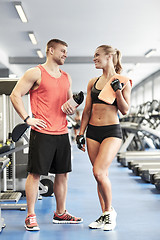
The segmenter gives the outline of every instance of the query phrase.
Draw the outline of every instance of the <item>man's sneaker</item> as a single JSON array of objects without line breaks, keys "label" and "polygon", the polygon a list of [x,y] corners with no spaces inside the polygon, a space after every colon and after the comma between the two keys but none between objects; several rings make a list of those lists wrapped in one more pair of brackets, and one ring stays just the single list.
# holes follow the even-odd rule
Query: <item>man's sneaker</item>
[{"label": "man's sneaker", "polygon": [[114,229],[116,226],[116,220],[117,214],[115,210],[114,209],[113,207],[111,211],[108,211],[104,212],[103,220],[104,224],[103,230],[109,231]]},{"label": "man's sneaker", "polygon": [[53,223],[63,224],[66,223],[70,223],[74,224],[83,222],[83,219],[76,217],[73,216],[66,211],[63,213],[65,214],[59,215],[55,212],[54,211]]},{"label": "man's sneaker", "polygon": [[89,226],[89,228],[94,229],[99,229],[103,228],[104,224],[103,220],[104,216],[102,214],[99,218],[87,226]]},{"label": "man's sneaker", "polygon": [[27,216],[25,220],[25,226],[26,230],[31,231],[39,231],[40,229],[37,223],[36,216],[35,214],[30,214],[32,215]]}]

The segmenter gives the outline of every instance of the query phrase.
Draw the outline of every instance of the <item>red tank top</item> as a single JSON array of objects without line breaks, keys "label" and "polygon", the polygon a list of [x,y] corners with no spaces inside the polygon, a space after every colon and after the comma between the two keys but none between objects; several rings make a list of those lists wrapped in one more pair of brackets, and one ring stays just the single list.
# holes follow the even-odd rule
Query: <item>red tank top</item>
[{"label": "red tank top", "polygon": [[61,107],[67,100],[67,96],[70,85],[69,81],[68,76],[64,71],[60,70],[61,71],[61,75],[59,78],[55,78],[50,75],[41,65],[36,66],[41,70],[41,82],[38,88],[34,90],[30,90],[30,97],[31,107],[32,113],[35,118],[41,119],[45,121],[47,125],[47,127],[41,130],[39,130],[36,128],[32,127],[32,129],[42,133],[57,135],[68,133],[66,116],[61,109]]}]

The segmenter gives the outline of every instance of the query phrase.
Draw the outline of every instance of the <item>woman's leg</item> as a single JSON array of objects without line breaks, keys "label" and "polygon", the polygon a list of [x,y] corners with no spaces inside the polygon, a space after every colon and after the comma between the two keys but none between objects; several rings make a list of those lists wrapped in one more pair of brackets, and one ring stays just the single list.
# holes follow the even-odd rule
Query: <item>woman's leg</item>
[{"label": "woman's leg", "polygon": [[89,138],[87,138],[87,149],[90,160],[92,165],[94,165],[95,160],[98,154],[100,146],[100,143],[99,142]]},{"label": "woman's leg", "polygon": [[105,211],[109,211],[111,210],[112,196],[111,185],[110,181],[108,177],[108,169],[113,160],[117,153],[121,145],[121,139],[117,138],[110,137],[103,140],[103,141],[100,145],[98,153],[95,160],[94,159],[93,168],[93,173],[97,182],[98,186],[99,193],[100,199],[103,198],[103,201],[101,200],[102,203],[104,201],[104,205],[102,204],[102,208],[103,212]]},{"label": "woman's leg", "polygon": [[[87,138],[87,147],[88,153],[92,166],[93,166],[99,151],[100,145],[100,143],[94,140]],[[97,186],[97,190],[100,203],[102,211],[103,213],[104,211],[104,202],[102,197],[100,193],[98,187],[98,183]]]}]

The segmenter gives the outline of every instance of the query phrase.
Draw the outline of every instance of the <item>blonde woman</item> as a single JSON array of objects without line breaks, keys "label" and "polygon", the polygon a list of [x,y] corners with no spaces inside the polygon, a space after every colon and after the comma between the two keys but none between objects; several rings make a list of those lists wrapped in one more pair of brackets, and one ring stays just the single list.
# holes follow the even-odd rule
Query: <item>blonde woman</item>
[{"label": "blonde woman", "polygon": [[[91,79],[88,84],[86,102],[82,117],[80,131],[76,139],[78,147],[83,151],[85,151],[85,141],[84,134],[86,129],[87,150],[93,169],[93,174],[97,182],[98,195],[102,211],[98,219],[90,224],[89,227],[93,229],[101,228],[104,230],[113,230],[116,225],[116,218],[117,214],[112,205],[112,197],[111,184],[108,175],[109,167],[117,153],[122,143],[122,134],[118,116],[118,110],[124,115],[126,114],[129,108],[130,102],[131,85],[129,80],[124,89],[122,89],[122,85],[118,79],[113,76],[121,73],[122,68],[121,65],[121,55],[120,51],[107,45],[101,45],[96,50],[94,56],[94,61],[96,69],[102,69],[102,74],[100,77]],[[98,96],[106,84],[112,77],[113,79],[111,85],[116,97],[114,103],[109,104],[99,99]]]}]

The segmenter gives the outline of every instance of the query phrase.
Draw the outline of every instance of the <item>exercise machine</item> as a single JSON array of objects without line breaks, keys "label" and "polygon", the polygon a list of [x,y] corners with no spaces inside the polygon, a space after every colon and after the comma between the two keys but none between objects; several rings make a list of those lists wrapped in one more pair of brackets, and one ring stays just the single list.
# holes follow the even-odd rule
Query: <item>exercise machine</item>
[{"label": "exercise machine", "polygon": [[[0,158],[0,176],[1,174],[1,173],[9,163],[10,161],[10,159],[6,157],[2,158]],[[4,218],[2,218],[1,213],[1,203],[0,206],[0,233],[5,226],[6,226],[4,220]]]},{"label": "exercise machine", "polygon": [[[1,204],[1,208],[4,209],[13,209],[26,210],[26,204],[17,204],[22,195],[22,193],[21,192],[11,191],[4,191],[4,192],[0,194],[0,202],[16,202],[16,204],[9,203],[3,204]],[[4,152],[0,154],[0,157],[5,157],[7,156],[9,160],[10,158],[10,156],[15,153],[20,151],[23,150],[28,147],[28,143],[25,143],[27,144],[21,146],[15,147],[15,145],[10,149],[6,150],[8,151],[2,151]],[[19,128],[15,127],[12,132],[12,140],[15,142],[17,142],[20,138],[22,135],[23,134],[18,135],[17,130],[18,132]],[[28,141],[28,138],[25,134],[24,138]],[[26,131],[28,127],[26,124],[25,127],[25,131]],[[5,178],[6,177],[4,174],[3,179],[4,177],[4,182],[6,181]],[[21,129],[23,128],[20,125]],[[21,133],[20,130],[19,132]]]},{"label": "exercise machine", "polygon": [[145,182],[149,182],[155,184],[156,188],[160,191],[160,133],[159,129],[160,119],[160,103],[156,100],[151,101],[141,105],[132,111],[128,116],[121,119],[121,123],[123,135],[123,142],[121,147],[117,155],[117,160],[122,166],[127,167],[132,170],[134,174],[141,177]]},{"label": "exercise machine", "polygon": [[[157,158],[160,157],[160,150],[156,150],[155,152],[155,147],[153,146],[154,148],[151,149],[154,151],[145,151],[145,150],[144,146],[145,142],[143,142],[144,138],[145,137],[149,138],[152,137],[158,141],[160,141],[160,132],[158,132],[154,129],[152,129],[148,127],[139,125],[139,124],[127,122],[123,122],[121,123],[122,131],[124,130],[128,132],[129,134],[127,139],[125,139],[117,155],[117,161],[127,168],[128,164],[128,161],[135,159],[143,159],[150,158],[150,156]],[[129,145],[131,145],[133,140],[134,140],[135,135],[141,135],[141,141],[139,137],[139,140],[142,147],[141,150],[133,151],[127,151]]]}]

